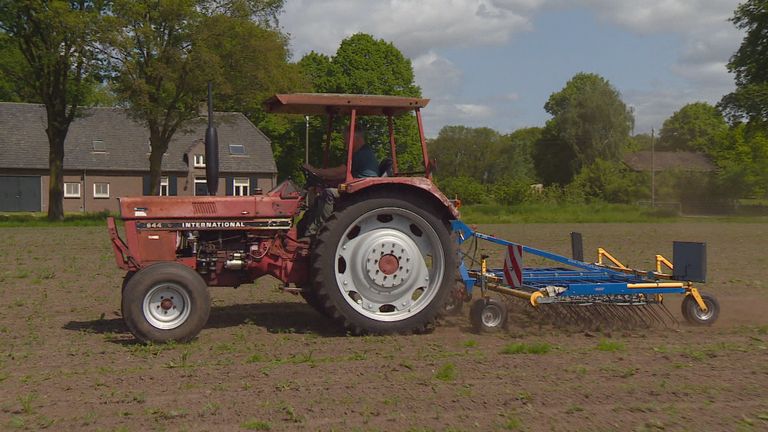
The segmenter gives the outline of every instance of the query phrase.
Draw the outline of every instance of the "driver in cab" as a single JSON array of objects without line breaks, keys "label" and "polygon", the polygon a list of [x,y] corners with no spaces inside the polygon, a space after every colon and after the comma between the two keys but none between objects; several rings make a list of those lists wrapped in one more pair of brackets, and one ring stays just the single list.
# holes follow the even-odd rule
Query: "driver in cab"
[{"label": "driver in cab", "polygon": [[[299,238],[307,238],[315,236],[322,224],[333,212],[335,200],[339,198],[338,188],[324,188],[297,226]],[[379,164],[376,156],[370,146],[366,144],[365,129],[361,126],[356,126],[352,143],[353,150],[351,172],[353,178],[378,177],[378,168]],[[347,171],[346,164],[328,168],[317,168],[305,163],[304,168],[319,177],[328,184],[339,184],[345,180]],[[349,145],[349,134],[346,134],[345,145]]]}]

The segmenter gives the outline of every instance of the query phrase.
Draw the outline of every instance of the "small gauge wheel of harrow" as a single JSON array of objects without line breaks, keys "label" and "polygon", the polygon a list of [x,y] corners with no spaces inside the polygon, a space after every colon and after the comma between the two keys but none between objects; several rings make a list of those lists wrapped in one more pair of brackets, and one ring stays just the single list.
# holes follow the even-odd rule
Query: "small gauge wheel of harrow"
[{"label": "small gauge wheel of harrow", "polygon": [[503,302],[497,299],[491,298],[481,298],[474,302],[470,310],[470,320],[474,329],[478,332],[482,332],[489,333],[498,332],[505,328],[507,317],[507,309]]},{"label": "small gauge wheel of harrow", "polygon": [[699,293],[707,308],[706,312],[701,309],[693,295],[686,295],[683,300],[681,307],[683,316],[689,324],[702,326],[711,325],[716,321],[719,315],[720,308],[719,303],[715,297],[706,293]]}]

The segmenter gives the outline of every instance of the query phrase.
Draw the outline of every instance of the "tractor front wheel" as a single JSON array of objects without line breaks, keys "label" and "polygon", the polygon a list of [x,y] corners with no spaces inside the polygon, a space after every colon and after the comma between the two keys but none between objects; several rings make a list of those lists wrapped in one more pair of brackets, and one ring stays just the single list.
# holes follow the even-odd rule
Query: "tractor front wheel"
[{"label": "tractor front wheel", "polygon": [[197,336],[207,321],[210,310],[210,298],[206,283],[197,272],[181,263],[157,263],[139,271],[128,280],[124,288],[122,298],[122,315],[131,333],[140,341],[163,343],[171,341],[187,342]]},{"label": "tractor front wheel", "polygon": [[312,253],[312,277],[318,296],[328,315],[341,324],[352,334],[372,333],[376,334],[422,332],[430,330],[436,318],[442,311],[455,284],[456,253],[446,222],[443,218],[444,210],[406,192],[381,191],[372,193],[361,193],[337,204],[334,214],[327,220],[318,234]]}]

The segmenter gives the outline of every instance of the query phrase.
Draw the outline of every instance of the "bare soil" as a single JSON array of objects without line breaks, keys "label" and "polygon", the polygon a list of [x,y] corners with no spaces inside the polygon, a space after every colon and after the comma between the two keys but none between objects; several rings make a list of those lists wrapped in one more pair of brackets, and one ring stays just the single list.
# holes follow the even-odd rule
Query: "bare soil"
[{"label": "bare soil", "polygon": [[[768,232],[765,225],[697,222],[666,224],[503,225],[481,226],[481,230],[526,244],[567,254],[569,249],[568,233],[576,229],[584,234],[587,252],[601,245],[631,266],[651,269],[656,252],[671,256],[671,240],[707,241],[709,258],[709,283],[701,288],[717,296],[723,310],[718,324],[705,328],[687,326],[592,333],[547,326],[518,314],[506,333],[482,336],[469,331],[467,317],[449,318],[429,335],[348,337],[294,295],[279,292],[277,281],[267,279],[238,289],[212,288],[214,304],[209,323],[195,342],[160,346],[136,344],[119,317],[121,272],[115,267],[105,228],[2,228],[0,236],[0,429],[103,430],[413,430],[556,430],[768,430]],[[668,296],[668,309],[681,320],[678,298]]]}]

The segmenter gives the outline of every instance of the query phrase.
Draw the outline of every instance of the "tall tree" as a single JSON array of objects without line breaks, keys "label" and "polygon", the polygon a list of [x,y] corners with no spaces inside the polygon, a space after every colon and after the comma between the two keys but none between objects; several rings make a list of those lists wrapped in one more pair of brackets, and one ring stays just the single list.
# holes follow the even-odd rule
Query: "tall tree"
[{"label": "tall tree", "polygon": [[729,71],[735,74],[736,87],[735,91],[723,97],[719,105],[731,122],[746,120],[761,127],[768,125],[768,3],[764,0],[748,0],[737,7],[731,20],[738,29],[747,32],[739,48],[732,56],[727,66]]},{"label": "tall tree", "polygon": [[713,152],[718,145],[718,141],[723,135],[728,127],[723,116],[717,108],[704,102],[698,102],[685,105],[665,121],[661,130],[658,146],[658,150],[670,150],[697,151],[708,153]]},{"label": "tall tree", "polygon": [[[362,33],[358,33],[343,40],[335,54],[331,57],[312,52],[304,56],[299,64],[303,72],[311,81],[313,89],[318,92],[335,93],[373,94],[421,97],[421,90],[414,82],[414,75],[411,61],[407,58],[390,42]],[[394,119],[399,166],[407,171],[421,165],[421,149],[414,115],[407,114]],[[368,129],[369,142],[378,149],[381,156],[387,154],[388,130],[386,119],[367,118],[361,121]],[[334,141],[333,149],[337,160],[342,156],[342,139]]]},{"label": "tall tree", "polygon": [[[228,1],[174,0],[159,2],[152,0],[114,0],[113,9],[116,30],[110,43],[112,59],[116,71],[115,88],[117,96],[127,104],[133,117],[146,125],[150,135],[150,194],[158,194],[163,157],[174,134],[190,120],[198,116],[198,106],[204,98],[206,81],[216,81],[226,96],[224,106],[248,112],[256,109],[252,100],[237,95],[262,98],[265,87],[264,82],[283,75],[276,71],[264,72],[278,62],[286,62],[285,39],[274,34],[278,31],[271,28],[282,5],[282,1],[270,0],[232,0]],[[259,64],[257,60],[261,54],[267,61]]]},{"label": "tall tree", "polygon": [[483,184],[493,183],[497,180],[498,170],[497,161],[501,154],[500,150],[504,144],[502,135],[490,128],[474,128],[463,126],[445,126],[440,131],[437,138],[430,141],[429,148],[431,155],[436,158],[438,169],[437,174],[438,178],[457,177],[472,178]]},{"label": "tall tree", "polygon": [[0,55],[4,56],[0,64],[0,69],[5,76],[10,78],[3,87],[4,91],[19,99],[40,101],[46,108],[46,132],[49,143],[49,167],[50,173],[48,215],[49,220],[60,220],[64,218],[63,201],[63,178],[64,144],[70,125],[78,113],[97,77],[101,67],[95,48],[99,33],[101,15],[104,9],[104,2],[80,0],[61,1],[25,0],[0,0]]},{"label": "tall tree", "polygon": [[547,123],[541,139],[537,142],[534,157],[538,173],[545,182],[564,184],[568,182],[585,166],[593,163],[599,159],[610,161],[618,160],[622,150],[627,144],[634,120],[631,112],[621,99],[619,92],[604,78],[596,74],[580,73],[572,78],[561,91],[552,94],[544,107],[547,112],[553,116]]}]

